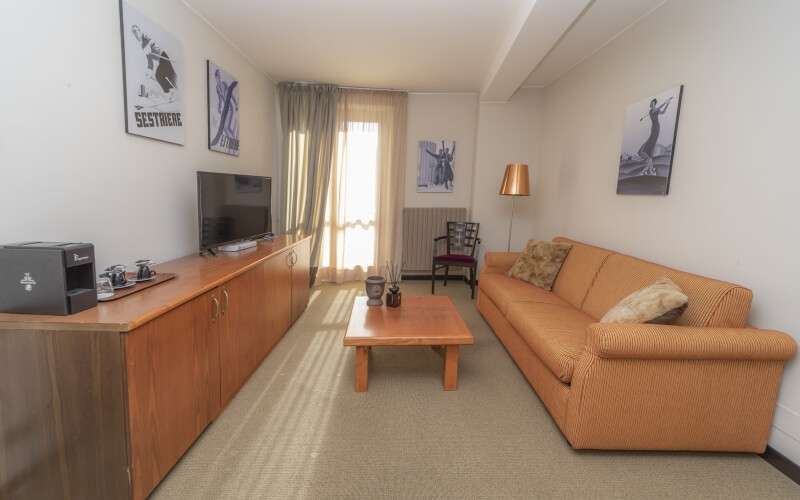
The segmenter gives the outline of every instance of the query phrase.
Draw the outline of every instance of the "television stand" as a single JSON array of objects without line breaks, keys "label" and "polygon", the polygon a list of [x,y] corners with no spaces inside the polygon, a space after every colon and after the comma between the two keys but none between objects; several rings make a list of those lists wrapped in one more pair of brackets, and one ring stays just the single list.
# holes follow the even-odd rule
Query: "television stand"
[{"label": "television stand", "polygon": [[234,252],[257,246],[257,242],[253,240],[248,240],[250,241],[245,241],[233,244],[218,247],[216,250],[226,252]]}]

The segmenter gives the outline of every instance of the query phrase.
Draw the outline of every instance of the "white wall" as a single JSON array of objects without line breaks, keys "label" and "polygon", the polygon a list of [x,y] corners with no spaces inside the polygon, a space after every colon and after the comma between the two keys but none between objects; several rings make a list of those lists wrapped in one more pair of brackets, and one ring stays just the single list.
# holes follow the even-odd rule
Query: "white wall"
[{"label": "white wall", "polygon": [[[800,301],[798,245],[800,167],[797,151],[800,67],[797,63],[799,3],[786,1],[716,0],[671,0],[546,89],[542,150],[539,156],[536,191],[538,198],[531,230],[548,237],[563,235],[688,271],[741,284],[753,290],[754,299],[750,321],[754,326],[782,330],[800,340],[800,321],[795,311]],[[615,190],[625,105],[680,84],[685,85],[675,150],[669,196],[617,196]],[[769,444],[795,462],[800,464],[800,362],[796,357],[786,365]]]},{"label": "white wall", "polygon": [[[475,220],[481,223],[480,232],[482,241],[479,268],[481,268],[484,253],[488,251],[507,251],[510,232],[511,228],[511,249],[520,251],[529,238],[542,238],[541,230],[534,222],[534,215],[538,213],[541,188],[537,179],[539,167],[537,157],[539,151],[543,108],[544,90],[529,88],[520,90],[506,103],[481,103],[479,109],[475,178],[473,187],[471,212]],[[506,167],[510,163],[528,163],[531,188],[531,197],[513,197],[513,227],[511,227],[512,207],[512,197],[499,195]]]},{"label": "white wall", "polygon": [[[0,85],[4,103],[0,126],[0,244],[32,240],[94,243],[98,270],[115,263],[130,264],[141,257],[164,261],[197,251],[196,170],[271,175],[273,170],[275,91],[272,83],[185,5],[178,1],[134,0],[129,3],[183,43],[185,146],[125,134],[119,10],[117,1],[85,0],[78,2],[49,1],[17,2],[0,17],[0,45],[3,55],[3,74]],[[235,157],[207,150],[206,61],[210,58],[240,80],[241,156]]]},{"label": "white wall", "polygon": [[[404,207],[463,207],[469,210],[472,189],[475,147],[475,132],[478,102],[478,94],[413,94],[409,94],[405,189]],[[419,140],[455,140],[456,152],[454,158],[454,188],[452,193],[416,193]]]},{"label": "white wall", "polygon": [[[506,164],[519,162],[529,163],[533,196],[515,198],[514,229],[512,248],[521,248],[528,238],[536,236],[525,229],[531,225],[533,206],[536,200],[536,160],[541,121],[543,89],[520,89],[508,103],[492,104],[480,104],[477,94],[409,94],[407,162],[405,184],[405,207],[466,207],[470,219],[481,223],[479,234],[482,240],[479,268],[485,251],[506,249],[511,211],[511,198],[498,195]],[[419,141],[426,139],[456,140],[456,181],[453,193],[416,193],[416,182]]]}]

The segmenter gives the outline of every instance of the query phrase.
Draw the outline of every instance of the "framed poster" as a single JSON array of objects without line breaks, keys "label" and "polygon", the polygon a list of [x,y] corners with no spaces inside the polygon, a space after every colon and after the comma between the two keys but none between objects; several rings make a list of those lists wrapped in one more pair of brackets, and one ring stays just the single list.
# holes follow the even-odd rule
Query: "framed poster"
[{"label": "framed poster", "polygon": [[419,140],[417,187],[417,192],[424,193],[453,193],[455,164],[454,162],[455,142],[442,140],[438,141]]},{"label": "framed poster", "polygon": [[209,139],[208,146],[211,150],[238,156],[239,152],[239,81],[233,77],[213,62],[208,59],[207,64],[208,98],[208,129]]},{"label": "framed poster", "polygon": [[182,87],[183,83],[182,50],[182,43],[124,1],[120,1],[122,50],[123,54],[123,74],[126,132],[177,144],[184,144],[183,106]]},{"label": "framed poster", "polygon": [[653,194],[668,195],[674,150],[683,86],[681,85],[628,105],[625,114],[622,145],[618,175],[617,194]]}]

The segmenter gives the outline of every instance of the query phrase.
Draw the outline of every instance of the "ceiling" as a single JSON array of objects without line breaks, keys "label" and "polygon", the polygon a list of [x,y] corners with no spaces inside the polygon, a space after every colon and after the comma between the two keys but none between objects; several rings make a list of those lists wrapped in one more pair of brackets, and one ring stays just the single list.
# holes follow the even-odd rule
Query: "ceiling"
[{"label": "ceiling", "polygon": [[479,93],[483,102],[506,102],[519,87],[546,86],[657,7],[666,0],[264,0],[182,0],[274,81],[317,82],[354,87],[402,89],[419,93]]}]

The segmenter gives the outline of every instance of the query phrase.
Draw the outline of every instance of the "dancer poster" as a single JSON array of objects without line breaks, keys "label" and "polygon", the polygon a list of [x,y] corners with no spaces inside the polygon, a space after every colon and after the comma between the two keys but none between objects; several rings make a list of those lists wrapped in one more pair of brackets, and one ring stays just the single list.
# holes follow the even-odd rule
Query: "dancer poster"
[{"label": "dancer poster", "polygon": [[239,155],[239,81],[233,77],[209,59],[207,63],[208,95],[208,117],[209,149],[237,156]]},{"label": "dancer poster", "polygon": [[622,145],[618,175],[617,194],[654,194],[667,195],[669,191],[675,143],[683,86],[681,85],[628,105],[625,114]]},{"label": "dancer poster", "polygon": [[126,132],[178,144],[184,144],[183,103],[182,91],[183,87],[182,43],[126,2],[120,1],[123,54],[123,74],[125,105]]},{"label": "dancer poster", "polygon": [[454,157],[455,153],[455,141],[437,140],[439,141],[419,140],[418,164],[417,193],[452,193],[454,189],[455,165]]}]

